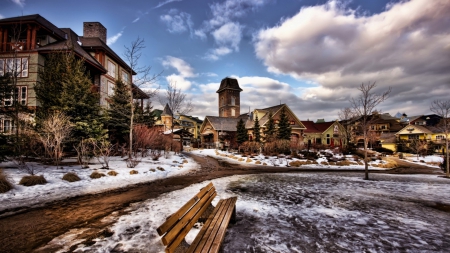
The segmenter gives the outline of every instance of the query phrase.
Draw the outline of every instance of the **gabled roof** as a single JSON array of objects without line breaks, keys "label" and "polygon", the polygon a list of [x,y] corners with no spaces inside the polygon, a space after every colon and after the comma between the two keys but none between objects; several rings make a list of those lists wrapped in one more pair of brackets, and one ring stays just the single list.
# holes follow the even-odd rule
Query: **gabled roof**
[{"label": "gabled roof", "polygon": [[[444,129],[441,127],[432,126],[416,125],[408,125],[406,126],[396,133],[396,135],[403,134],[418,134],[423,133],[427,134],[438,133],[444,133]],[[410,131],[409,130],[409,129],[414,129]]]},{"label": "gabled roof", "polygon": [[316,123],[312,121],[301,121],[301,122],[306,128],[304,131],[304,133],[320,133],[320,134],[324,132],[332,126],[332,125],[337,121]]},{"label": "gabled roof", "polygon": [[173,113],[167,103],[166,104],[164,108],[162,113],[160,114],[163,116],[167,116],[165,115],[169,116],[173,116]]},{"label": "gabled roof", "polygon": [[[259,122],[261,127],[265,127],[264,126],[269,120],[269,115],[271,111],[273,116],[280,111],[283,107],[286,108],[286,112],[291,114],[299,125],[295,126],[294,127],[294,128],[298,128],[299,127],[302,129],[306,128],[305,127],[302,123],[297,117],[290,109],[286,104],[281,104],[279,105],[270,107],[262,109],[255,109],[258,111],[263,111],[267,113],[259,120]],[[253,127],[253,126],[254,125],[250,126]],[[247,123],[246,126],[247,128]]]},{"label": "gabled roof", "polygon": [[210,116],[206,116],[201,128],[201,130],[205,124],[206,126],[206,122],[210,122],[215,131],[237,131],[237,123],[239,122],[240,118],[230,118],[224,117]]},{"label": "gabled roof", "polygon": [[[82,44],[81,47],[88,51],[94,49],[102,49],[106,51],[108,55],[121,65],[125,69],[129,70],[131,69],[125,61],[120,57],[104,42],[99,38],[95,37],[80,37],[80,40]],[[136,75],[137,73],[132,70],[132,75]]]},{"label": "gabled roof", "polygon": [[215,92],[218,93],[222,91],[222,90],[229,89],[234,90],[243,91],[239,86],[237,79],[227,77],[223,79],[222,80],[219,89]]},{"label": "gabled roof", "polygon": [[57,52],[62,51],[73,50],[78,56],[83,58],[92,65],[100,70],[104,73],[108,72],[95,58],[88,53],[79,45],[78,40],[78,35],[69,28],[61,28],[60,30],[64,31],[67,36],[66,40],[56,42],[39,47],[37,50],[42,53],[51,52]]},{"label": "gabled roof", "polygon": [[43,28],[47,30],[61,39],[65,39],[65,32],[60,29],[46,19],[41,16],[38,14],[32,14],[34,15],[29,15],[0,19],[0,23],[2,24],[6,24],[11,23],[9,24],[19,23],[24,24],[31,23],[35,22],[40,24]]}]

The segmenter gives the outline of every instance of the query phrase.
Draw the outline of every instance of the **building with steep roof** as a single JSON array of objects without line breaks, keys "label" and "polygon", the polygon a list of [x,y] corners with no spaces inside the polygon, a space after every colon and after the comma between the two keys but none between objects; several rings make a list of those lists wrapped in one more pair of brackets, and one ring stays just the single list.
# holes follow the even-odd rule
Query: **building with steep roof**
[{"label": "building with steep roof", "polygon": [[[112,95],[116,79],[121,79],[128,85],[133,87],[133,98],[142,100],[149,98],[147,94],[134,85],[131,77],[136,74],[106,43],[106,28],[98,22],[85,22],[82,37],[69,28],[59,28],[38,14],[24,16],[0,19],[0,74],[13,73],[17,78],[17,94],[13,97],[21,104],[26,106],[30,109],[36,109],[39,105],[32,86],[38,81],[38,70],[45,67],[46,54],[57,52],[73,51],[76,57],[84,60],[86,68],[91,77],[93,90],[100,92],[100,103],[104,108],[108,106],[107,98]],[[9,131],[13,125],[10,119],[3,117],[0,120],[1,131]],[[8,106],[7,101],[2,101],[2,106]]]},{"label": "building with steep roof", "polygon": [[346,139],[344,135],[343,136],[344,131],[344,127],[337,121],[326,122],[322,119],[315,122],[311,121],[301,121],[306,128],[304,131],[304,140],[306,144],[311,145],[327,145],[331,147],[340,146],[346,145]]}]

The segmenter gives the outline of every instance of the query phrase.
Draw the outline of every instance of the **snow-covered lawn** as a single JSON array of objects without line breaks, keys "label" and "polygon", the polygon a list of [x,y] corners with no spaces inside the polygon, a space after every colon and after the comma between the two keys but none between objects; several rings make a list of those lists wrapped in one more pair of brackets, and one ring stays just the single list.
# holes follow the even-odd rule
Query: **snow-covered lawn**
[{"label": "snow-covered lawn", "polygon": [[[146,157],[134,168],[127,168],[125,158],[117,157],[112,157],[109,165],[110,169],[99,169],[102,167],[96,160],[92,160],[92,162],[87,169],[81,169],[80,165],[63,166],[63,169],[57,169],[53,166],[49,166],[43,167],[42,165],[32,164],[37,172],[36,175],[43,175],[48,183],[44,185],[38,185],[27,187],[18,185],[22,177],[28,175],[25,171],[21,171],[15,168],[14,163],[1,163],[0,167],[7,168],[3,171],[11,180],[14,185],[14,189],[5,193],[0,194],[0,211],[8,209],[26,206],[28,207],[42,204],[48,202],[86,194],[91,194],[124,187],[135,184],[151,181],[176,175],[180,175],[199,168],[199,165],[190,158],[185,157],[182,155],[176,155],[172,153],[166,159],[163,155],[158,161],[153,161],[150,157]],[[73,182],[68,182],[62,179],[63,175],[69,172],[75,172],[81,179],[81,181]],[[91,179],[90,176],[93,171],[99,171],[107,176],[97,179]],[[106,173],[113,170],[119,174],[115,176],[111,176]],[[130,170],[136,170],[139,174],[130,174]]]},{"label": "snow-covered lawn", "polygon": [[[288,156],[277,157],[273,156],[256,155],[252,157],[244,157],[240,154],[233,153],[225,151],[220,151],[213,149],[200,149],[192,151],[193,154],[216,157],[215,158],[224,159],[229,162],[234,163],[238,163],[244,165],[261,165],[272,166],[285,167],[289,164],[294,168],[296,162],[303,165],[307,165],[307,168],[320,169],[320,168],[333,169],[337,169],[341,170],[345,169],[354,170],[364,170],[364,165],[362,159],[355,160],[353,155],[344,156],[337,154],[333,154],[331,150],[324,150],[315,161],[305,159],[291,158]],[[387,166],[388,162],[381,160],[374,160],[369,163],[370,169],[373,170],[385,170],[390,168],[383,168],[383,164]],[[322,154],[327,153],[335,159],[339,159],[340,160],[345,158],[346,162],[328,162],[326,157]]]},{"label": "snow-covered lawn", "polygon": [[[304,174],[271,174],[235,176],[213,180],[218,193],[213,205],[221,198],[238,196],[237,209],[237,223],[229,226],[223,247],[224,252],[447,252],[450,247],[450,213],[433,208],[436,202],[450,204],[450,180],[431,175],[391,175],[373,174],[370,181],[362,180],[361,174],[351,173],[322,173],[318,174],[306,173]],[[132,205],[130,214],[117,218],[117,222],[110,228],[114,234],[110,237],[95,239],[96,243],[92,246],[80,245],[75,252],[164,252],[164,248],[155,229],[172,213],[208,183],[204,182],[180,190],[164,194],[157,198]],[[50,244],[64,244],[67,248],[76,243],[74,236],[82,231],[75,230],[53,240]],[[199,229],[195,229],[188,236],[187,242],[192,241]]]}]

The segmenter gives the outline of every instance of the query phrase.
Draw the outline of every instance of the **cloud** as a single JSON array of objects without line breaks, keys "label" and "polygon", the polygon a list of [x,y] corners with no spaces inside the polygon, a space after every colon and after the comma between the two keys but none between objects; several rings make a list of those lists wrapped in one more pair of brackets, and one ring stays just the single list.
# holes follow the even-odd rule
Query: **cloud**
[{"label": "cloud", "polygon": [[156,6],[152,9],[156,9],[161,7],[172,2],[179,2],[183,0],[167,0],[162,2],[161,2]]},{"label": "cloud", "polygon": [[23,8],[25,5],[25,0],[11,0],[12,2],[18,5]]},{"label": "cloud", "polygon": [[222,25],[238,18],[244,17],[248,13],[254,11],[268,3],[273,0],[226,0],[228,1],[212,3],[210,7],[212,14],[212,19],[208,21],[206,25],[211,29]]},{"label": "cloud", "polygon": [[283,19],[274,27],[261,29],[254,37],[255,55],[263,61],[269,72],[289,75],[299,80],[311,82],[313,86],[298,91],[300,99],[309,103],[305,109],[312,108],[325,111],[330,110],[336,111],[345,106],[349,106],[347,98],[358,95],[357,87],[362,83],[377,81],[377,92],[385,91],[389,85],[393,90],[389,99],[380,106],[383,111],[396,110],[403,110],[402,106],[406,105],[417,114],[429,112],[429,106],[432,99],[446,98],[450,84],[450,29],[450,1],[438,0],[431,2],[424,0],[412,0],[388,5],[385,11],[371,16],[357,15],[355,11],[338,1],[331,1],[323,5],[303,7],[295,16]]},{"label": "cloud", "polygon": [[216,43],[220,46],[228,46],[233,47],[235,51],[239,51],[239,44],[241,40],[242,35],[241,35],[243,27],[238,23],[233,22],[229,22],[221,26],[221,27],[214,31],[212,33]]},{"label": "cloud", "polygon": [[131,22],[134,23],[135,23],[140,20],[140,17],[137,17],[136,19]]},{"label": "cloud", "polygon": [[167,68],[173,68],[179,73],[177,74],[172,74],[166,77],[167,82],[171,83],[176,83],[178,88],[185,90],[191,88],[192,82],[186,79],[196,77],[199,75],[195,73],[194,74],[194,69],[185,61],[182,59],[170,56],[166,56],[162,61],[162,65]]},{"label": "cloud", "polygon": [[108,46],[114,44],[123,34],[124,30],[121,30],[120,32],[109,38],[107,38],[107,44]]},{"label": "cloud", "polygon": [[160,20],[167,25],[167,30],[171,33],[182,33],[188,31],[190,31],[192,37],[194,33],[193,32],[193,23],[191,17],[191,15],[187,13],[178,11],[177,9],[171,9],[167,14],[163,15],[160,16]]},{"label": "cloud", "polygon": [[217,61],[220,57],[231,53],[233,50],[227,47],[220,47],[218,48],[211,49],[205,54],[206,55],[202,58],[210,61]]}]

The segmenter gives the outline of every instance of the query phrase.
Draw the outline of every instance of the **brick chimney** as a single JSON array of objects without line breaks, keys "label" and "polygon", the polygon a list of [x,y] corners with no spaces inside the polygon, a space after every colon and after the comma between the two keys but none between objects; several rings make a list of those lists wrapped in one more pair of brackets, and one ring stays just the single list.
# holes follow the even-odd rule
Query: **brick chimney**
[{"label": "brick chimney", "polygon": [[83,37],[88,38],[98,37],[99,38],[106,44],[107,42],[107,29],[99,22],[84,22],[83,25]]}]

